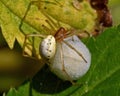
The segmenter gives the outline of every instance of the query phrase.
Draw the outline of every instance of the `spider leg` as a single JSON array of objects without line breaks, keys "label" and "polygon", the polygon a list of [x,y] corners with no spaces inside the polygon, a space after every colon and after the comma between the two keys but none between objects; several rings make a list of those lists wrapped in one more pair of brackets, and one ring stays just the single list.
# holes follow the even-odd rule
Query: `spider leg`
[{"label": "spider leg", "polygon": [[76,49],[67,42],[63,40],[63,42],[76,52],[87,64],[87,61],[80,52],[76,50]]},{"label": "spider leg", "polygon": [[61,46],[60,56],[62,63],[62,69],[65,73],[66,74],[69,81],[74,85],[75,85],[75,81],[74,83],[73,80],[72,81],[68,73],[66,72],[64,64],[64,59],[63,50],[62,43],[60,44]]},{"label": "spider leg", "polygon": [[44,12],[44,15],[49,19],[45,21],[50,25],[50,26],[54,33],[55,31],[56,33],[56,28],[58,30],[61,26],[59,21],[56,21],[56,22],[51,18],[53,17],[51,17],[47,14]]},{"label": "spider leg", "polygon": [[25,19],[32,5],[34,5],[34,4],[39,2],[37,1],[30,1],[30,2],[25,12],[25,13],[20,22],[19,28],[21,32],[25,35],[23,29],[22,30],[23,21],[25,21]]},{"label": "spider leg", "polygon": [[[27,34],[26,33],[25,38],[23,45],[23,53],[22,51],[23,56],[27,57],[31,57],[32,54],[34,55],[34,56],[38,58],[38,55],[34,53],[36,53],[34,46],[34,37],[46,38],[45,37],[47,36],[40,34]],[[31,52],[33,53],[31,54],[28,54],[26,56],[25,52],[25,49],[26,47],[28,51],[29,50]],[[31,45],[31,42],[30,44],[29,37],[33,37],[32,40],[33,41]]]}]

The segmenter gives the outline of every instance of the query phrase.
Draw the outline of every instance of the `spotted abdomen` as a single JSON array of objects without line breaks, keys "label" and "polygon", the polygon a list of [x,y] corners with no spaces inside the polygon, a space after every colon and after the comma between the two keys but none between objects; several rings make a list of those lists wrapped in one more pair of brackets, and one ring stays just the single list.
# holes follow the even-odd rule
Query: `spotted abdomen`
[{"label": "spotted abdomen", "polygon": [[55,54],[56,50],[56,42],[54,36],[50,35],[48,35],[45,39],[44,38],[42,42],[41,42],[39,50],[40,50],[40,54],[45,58],[47,59],[51,59]]}]

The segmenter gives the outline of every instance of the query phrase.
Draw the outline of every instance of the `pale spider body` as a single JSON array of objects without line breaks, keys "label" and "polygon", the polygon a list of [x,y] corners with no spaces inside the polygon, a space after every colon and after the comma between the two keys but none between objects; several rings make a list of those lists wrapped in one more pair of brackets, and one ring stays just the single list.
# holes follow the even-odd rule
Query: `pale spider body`
[{"label": "pale spider body", "polygon": [[54,37],[55,36],[49,35],[44,39],[43,39],[40,45],[40,46],[39,50],[42,56],[47,59],[51,59],[55,54],[56,50],[56,41]]}]

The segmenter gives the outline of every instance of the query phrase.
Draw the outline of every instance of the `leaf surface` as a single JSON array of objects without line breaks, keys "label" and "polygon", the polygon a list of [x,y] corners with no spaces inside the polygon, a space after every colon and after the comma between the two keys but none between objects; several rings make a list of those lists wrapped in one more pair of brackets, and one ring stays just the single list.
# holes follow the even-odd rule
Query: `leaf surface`
[{"label": "leaf surface", "polygon": [[[42,93],[41,89],[47,88],[47,87],[51,82],[51,86],[46,90],[52,91],[52,87],[54,87],[54,81],[49,82],[51,77],[45,73],[40,74],[39,77],[37,77],[38,82],[34,80],[33,79],[34,83],[33,85],[36,83],[38,89],[37,91],[34,87],[30,87],[30,82],[27,83],[21,86],[18,90],[19,93],[23,92],[24,96],[28,96],[30,92],[34,95],[33,96],[71,96],[109,96],[119,96],[120,94],[120,56],[120,43],[119,45],[120,39],[120,26],[116,27],[110,28],[104,31],[100,36],[95,39],[93,39],[91,38],[86,44],[90,50],[92,55],[92,64],[90,69],[86,75],[84,76],[79,80],[78,81],[79,84],[83,84],[79,86],[74,86],[68,87],[61,91],[57,93]],[[42,78],[44,82],[46,81],[45,85],[43,88],[40,84]],[[59,87],[65,85],[63,84],[65,83],[60,83],[64,85],[60,85],[59,85],[57,89],[59,90]],[[46,76],[47,77],[43,79],[42,77],[43,75]],[[27,90],[30,88],[31,88],[31,90]],[[56,90],[55,88],[54,90]]]}]

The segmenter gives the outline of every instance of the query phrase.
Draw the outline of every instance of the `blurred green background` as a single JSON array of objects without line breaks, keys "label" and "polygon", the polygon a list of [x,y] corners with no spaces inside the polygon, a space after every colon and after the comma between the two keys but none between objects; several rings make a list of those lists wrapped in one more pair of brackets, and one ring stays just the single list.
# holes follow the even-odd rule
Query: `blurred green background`
[{"label": "blurred green background", "polygon": [[109,0],[109,6],[112,14],[113,20],[114,25],[116,25],[120,24],[120,0]]}]

